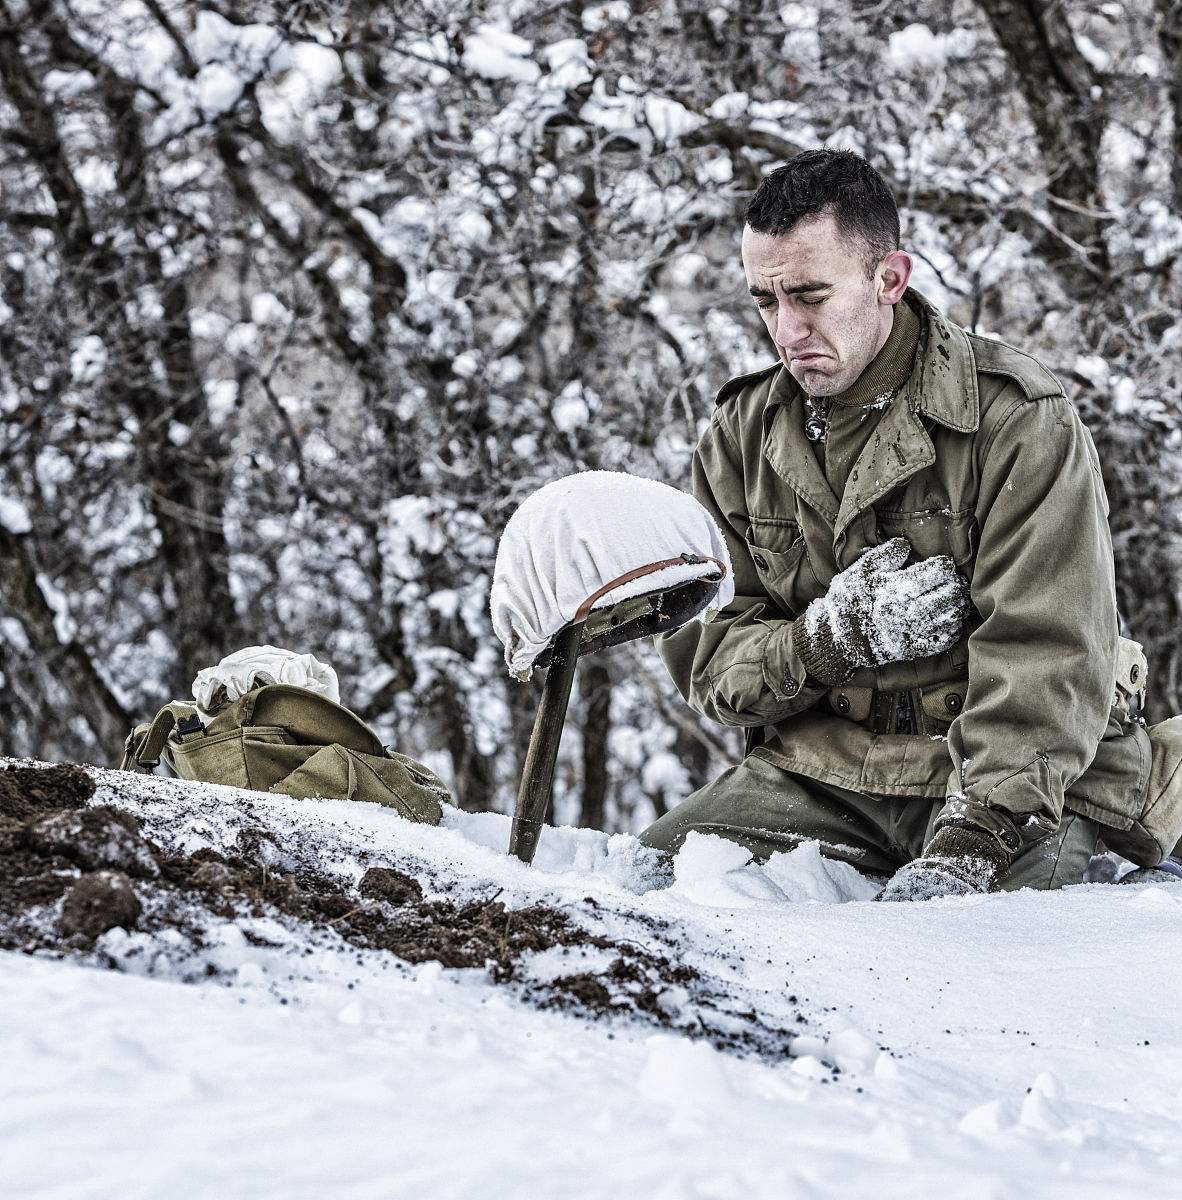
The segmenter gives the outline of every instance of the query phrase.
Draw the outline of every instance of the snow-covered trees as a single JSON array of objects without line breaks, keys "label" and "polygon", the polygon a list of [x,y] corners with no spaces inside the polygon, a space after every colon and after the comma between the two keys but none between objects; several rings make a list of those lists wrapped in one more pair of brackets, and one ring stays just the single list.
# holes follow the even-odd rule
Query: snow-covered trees
[{"label": "snow-covered trees", "polygon": [[[450,0],[199,3],[194,0],[0,0],[0,716],[5,751],[111,760],[125,724],[186,687],[196,670],[247,641],[274,641],[333,661],[348,701],[397,744],[440,768],[471,807],[505,803],[529,726],[533,694],[504,678],[485,609],[496,533],[521,497],[550,478],[584,467],[624,468],[680,484],[717,384],[768,359],[745,303],[736,247],[743,204],[764,170],[801,148],[828,143],[863,150],[896,186],[921,288],[963,321],[1039,352],[1066,382],[1099,440],[1113,506],[1122,611],[1156,667],[1155,714],[1182,707],[1179,358],[1178,273],[1182,207],[1175,108],[1182,100],[1177,5],[962,1],[954,4],[671,0],[559,4]],[[737,745],[681,708],[651,652],[627,646],[585,667],[564,771],[568,799],[587,781],[586,820],[639,824],[724,764]]]}]

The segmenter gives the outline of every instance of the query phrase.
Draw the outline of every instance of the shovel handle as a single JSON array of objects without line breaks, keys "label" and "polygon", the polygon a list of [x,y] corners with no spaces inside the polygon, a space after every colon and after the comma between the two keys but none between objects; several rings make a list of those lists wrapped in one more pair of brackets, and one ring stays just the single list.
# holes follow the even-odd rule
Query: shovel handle
[{"label": "shovel handle", "polygon": [[551,797],[554,771],[574,676],[583,622],[579,621],[564,628],[557,638],[528,747],[511,829],[509,852],[528,865],[534,857]]}]

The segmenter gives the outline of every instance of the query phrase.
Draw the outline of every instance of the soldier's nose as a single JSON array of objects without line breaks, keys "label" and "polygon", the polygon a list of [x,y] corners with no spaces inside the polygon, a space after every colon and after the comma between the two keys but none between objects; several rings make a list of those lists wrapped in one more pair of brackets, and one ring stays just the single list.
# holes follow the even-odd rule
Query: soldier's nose
[{"label": "soldier's nose", "polygon": [[775,338],[776,344],[786,349],[792,349],[805,345],[811,332],[808,324],[793,314],[781,308],[778,319]]}]

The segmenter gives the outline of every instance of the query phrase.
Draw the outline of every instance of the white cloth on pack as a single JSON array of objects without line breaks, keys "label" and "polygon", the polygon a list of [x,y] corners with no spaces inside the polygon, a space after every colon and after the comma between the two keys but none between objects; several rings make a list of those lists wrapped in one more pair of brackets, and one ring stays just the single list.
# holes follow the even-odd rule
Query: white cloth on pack
[{"label": "white cloth on pack", "polygon": [[[528,678],[535,660],[597,589],[639,567],[685,555],[719,560],[726,567],[719,591],[702,619],[708,620],[734,597],[732,569],[726,543],[713,518],[695,498],[663,483],[619,472],[589,471],[556,480],[526,498],[505,526],[496,557],[490,603],[494,631],[505,647],[505,661],[514,677]],[[718,574],[718,565],[710,561],[679,563],[624,583],[602,596],[592,608],[605,608],[625,599]]]},{"label": "white cloth on pack", "polygon": [[268,684],[281,683],[297,685],[326,696],[335,703],[341,702],[338,679],[333,668],[310,655],[268,645],[243,648],[225,657],[215,666],[201,670],[193,681],[192,692],[200,714],[207,716],[223,703],[236,701],[254,688]]}]

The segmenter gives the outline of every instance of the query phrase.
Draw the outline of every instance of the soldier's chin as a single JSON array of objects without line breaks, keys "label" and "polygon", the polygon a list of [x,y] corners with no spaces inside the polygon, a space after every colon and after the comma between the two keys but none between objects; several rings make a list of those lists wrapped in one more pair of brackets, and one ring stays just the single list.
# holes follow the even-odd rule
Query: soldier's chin
[{"label": "soldier's chin", "polygon": [[834,374],[822,369],[794,364],[790,369],[794,377],[804,390],[811,395],[819,397],[834,395],[845,390],[844,373],[839,372]]}]

